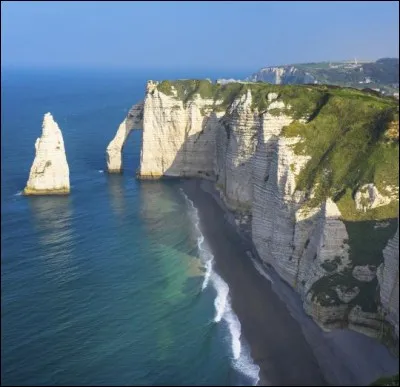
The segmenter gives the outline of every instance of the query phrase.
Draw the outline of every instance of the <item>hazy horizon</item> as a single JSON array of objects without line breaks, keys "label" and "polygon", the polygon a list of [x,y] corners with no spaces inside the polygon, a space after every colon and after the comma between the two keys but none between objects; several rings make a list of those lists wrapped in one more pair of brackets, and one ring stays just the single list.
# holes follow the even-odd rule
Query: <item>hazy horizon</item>
[{"label": "hazy horizon", "polygon": [[223,71],[227,70],[236,72],[260,69],[264,67],[286,66],[298,64],[325,63],[338,63],[351,62],[356,59],[358,63],[367,62],[374,62],[381,59],[399,59],[399,55],[397,56],[382,56],[374,58],[366,58],[368,59],[354,57],[352,58],[347,58],[327,60],[294,62],[288,63],[269,63],[262,65],[257,68],[251,67],[243,68],[221,67],[181,67],[177,66],[167,67],[154,67],[146,66],[142,67],[120,66],[115,66],[105,65],[101,66],[91,65],[84,66],[75,64],[76,65],[60,65],[56,66],[42,65],[38,65],[10,64],[8,63],[0,65],[2,69],[35,70],[114,70],[127,71],[134,70],[139,72],[146,71],[168,71],[175,72],[181,70],[205,71],[209,70],[214,71]]},{"label": "hazy horizon", "polygon": [[124,2],[26,2],[1,2],[1,40],[2,68],[23,68],[149,70],[216,70],[253,72],[262,67],[326,61],[339,61],[356,59],[373,61],[382,57],[399,57],[399,5],[396,1],[360,2]]}]

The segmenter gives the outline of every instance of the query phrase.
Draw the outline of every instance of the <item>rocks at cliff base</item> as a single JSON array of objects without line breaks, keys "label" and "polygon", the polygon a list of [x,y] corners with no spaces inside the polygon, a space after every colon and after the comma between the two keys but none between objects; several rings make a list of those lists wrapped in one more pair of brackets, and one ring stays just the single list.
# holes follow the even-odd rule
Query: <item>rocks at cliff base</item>
[{"label": "rocks at cliff base", "polygon": [[45,113],[43,121],[41,137],[36,140],[35,145],[36,152],[34,161],[31,168],[29,178],[26,186],[23,192],[26,195],[39,195],[68,194],[70,191],[69,168],[67,161],[62,133],[58,125],[54,120],[50,113]]},{"label": "rocks at cliff base", "polygon": [[365,266],[355,266],[352,273],[353,277],[358,280],[362,282],[369,282],[373,280],[376,276],[376,269],[367,265],[363,265]]},{"label": "rocks at cliff base", "polygon": [[122,170],[122,150],[127,139],[130,133],[134,129],[142,129],[143,123],[143,111],[144,105],[142,101],[132,107],[129,111],[126,117],[119,126],[119,127],[115,136],[108,146],[106,152],[107,166],[108,172],[113,173],[120,173]]}]

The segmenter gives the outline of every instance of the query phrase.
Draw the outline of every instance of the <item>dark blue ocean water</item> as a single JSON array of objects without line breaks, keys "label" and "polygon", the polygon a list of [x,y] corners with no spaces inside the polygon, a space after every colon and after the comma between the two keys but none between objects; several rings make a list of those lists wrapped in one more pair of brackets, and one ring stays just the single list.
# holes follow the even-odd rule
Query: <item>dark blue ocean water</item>
[{"label": "dark blue ocean water", "polygon": [[[238,354],[238,323],[226,307],[226,284],[218,285],[220,277],[210,281],[209,253],[196,224],[196,212],[174,181],[160,182],[140,182],[133,177],[139,164],[141,131],[134,131],[124,149],[124,173],[120,175],[105,174],[105,149],[131,105],[143,98],[146,79],[174,78],[173,74],[99,71],[9,71],[2,71],[1,112],[1,385],[191,385],[255,384],[257,373],[247,361],[244,353]],[[70,169],[72,192],[68,197],[24,197],[19,194],[25,185],[34,156],[34,142],[40,134],[43,115],[50,111],[62,130]],[[225,319],[221,319],[221,304],[225,309]],[[199,73],[184,76],[213,76]]]}]

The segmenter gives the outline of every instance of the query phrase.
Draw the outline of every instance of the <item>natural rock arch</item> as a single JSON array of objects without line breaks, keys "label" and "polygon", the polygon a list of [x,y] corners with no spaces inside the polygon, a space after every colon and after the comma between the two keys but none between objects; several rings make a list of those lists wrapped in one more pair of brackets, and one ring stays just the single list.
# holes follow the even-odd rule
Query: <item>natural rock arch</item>
[{"label": "natural rock arch", "polygon": [[119,126],[119,127],[115,136],[108,146],[106,151],[107,167],[109,173],[118,173],[122,172],[122,152],[124,145],[132,130],[138,130],[143,128],[143,116],[144,102],[142,101],[131,108],[126,117]]}]

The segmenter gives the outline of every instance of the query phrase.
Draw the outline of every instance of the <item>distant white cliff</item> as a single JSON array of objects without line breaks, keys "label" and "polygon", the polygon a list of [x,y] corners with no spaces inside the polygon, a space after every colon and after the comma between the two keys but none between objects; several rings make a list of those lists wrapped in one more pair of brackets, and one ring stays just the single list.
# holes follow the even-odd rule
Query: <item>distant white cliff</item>
[{"label": "distant white cliff", "polygon": [[35,158],[31,168],[28,181],[24,191],[24,195],[33,195],[66,194],[70,193],[69,167],[67,162],[62,133],[58,125],[54,120],[50,113],[45,113],[43,121],[41,137],[36,140],[35,145]]},{"label": "distant white cliff", "polygon": [[317,79],[309,73],[301,69],[299,69],[293,66],[281,66],[277,67],[268,67],[260,69],[258,72],[247,78],[247,80],[255,82],[260,81],[266,82],[274,84],[290,84],[313,83],[318,83]]}]

